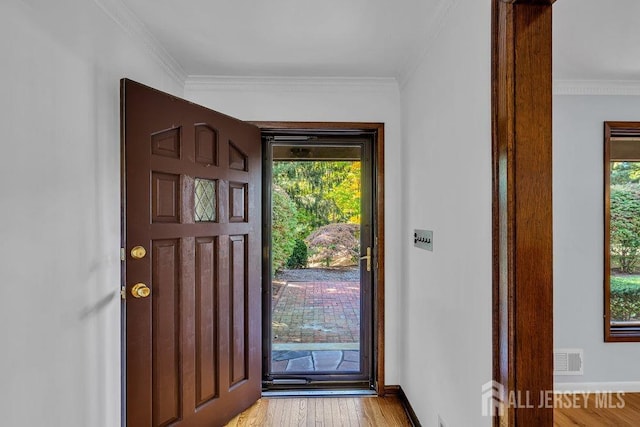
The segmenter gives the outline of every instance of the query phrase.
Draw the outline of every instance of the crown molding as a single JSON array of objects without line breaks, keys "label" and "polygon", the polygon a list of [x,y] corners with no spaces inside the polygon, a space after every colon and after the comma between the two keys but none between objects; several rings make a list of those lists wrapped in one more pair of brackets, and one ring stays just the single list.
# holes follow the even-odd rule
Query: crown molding
[{"label": "crown molding", "polygon": [[553,85],[553,95],[596,95],[603,96],[612,95],[635,96],[640,95],[640,80],[554,80]]},{"label": "crown molding", "polygon": [[185,92],[192,91],[196,92],[207,91],[236,91],[249,90],[267,92],[313,92],[313,93],[330,91],[355,92],[387,92],[391,90],[397,93],[398,85],[396,78],[363,78],[341,77],[261,77],[245,76],[241,77],[231,76],[221,76],[189,75],[185,82]]},{"label": "crown molding", "polygon": [[437,6],[434,14],[434,18],[431,25],[425,25],[428,30],[423,40],[422,47],[416,55],[411,55],[399,70],[398,75],[399,88],[402,89],[416,72],[419,67],[424,61],[435,44],[450,16],[458,3],[458,0],[440,0]]},{"label": "crown molding", "polygon": [[173,80],[181,86],[183,86],[187,77],[186,73],[180,65],[164,48],[161,44],[146,27],[142,21],[120,0],[94,0],[97,6],[110,18],[124,30],[132,39],[141,43],[153,59],[157,61]]}]

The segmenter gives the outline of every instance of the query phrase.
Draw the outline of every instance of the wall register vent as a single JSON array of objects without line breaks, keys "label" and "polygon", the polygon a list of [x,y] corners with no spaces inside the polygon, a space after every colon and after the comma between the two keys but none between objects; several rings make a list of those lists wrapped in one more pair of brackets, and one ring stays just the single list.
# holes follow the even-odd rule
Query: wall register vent
[{"label": "wall register vent", "polygon": [[554,375],[583,375],[583,349],[554,349]]}]

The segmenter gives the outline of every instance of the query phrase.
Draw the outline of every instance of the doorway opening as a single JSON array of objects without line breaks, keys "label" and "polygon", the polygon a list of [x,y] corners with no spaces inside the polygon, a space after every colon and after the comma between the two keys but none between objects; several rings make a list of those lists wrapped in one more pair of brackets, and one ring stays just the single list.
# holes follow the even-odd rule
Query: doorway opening
[{"label": "doorway opening", "polygon": [[339,388],[372,390],[376,388],[377,337],[373,319],[377,317],[376,298],[380,293],[376,285],[376,207],[376,134],[370,131],[267,131],[263,130],[263,222],[265,226],[263,237],[263,389],[268,390],[333,389]]}]

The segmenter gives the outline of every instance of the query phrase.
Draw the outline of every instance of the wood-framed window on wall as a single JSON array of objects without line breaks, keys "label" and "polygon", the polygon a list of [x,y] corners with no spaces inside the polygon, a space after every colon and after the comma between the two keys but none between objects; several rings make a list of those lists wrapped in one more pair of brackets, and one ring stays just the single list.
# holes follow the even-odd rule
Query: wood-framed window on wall
[{"label": "wood-framed window on wall", "polygon": [[640,342],[640,122],[604,122],[604,279],[604,321],[605,341],[610,342],[631,341]]}]

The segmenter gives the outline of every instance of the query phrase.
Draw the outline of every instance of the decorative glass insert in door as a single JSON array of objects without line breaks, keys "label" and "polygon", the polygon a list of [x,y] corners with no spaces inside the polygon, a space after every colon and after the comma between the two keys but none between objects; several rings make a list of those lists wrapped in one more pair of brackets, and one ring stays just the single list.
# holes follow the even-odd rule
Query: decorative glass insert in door
[{"label": "decorative glass insert in door", "polygon": [[216,181],[198,178],[195,178],[194,183],[194,191],[195,195],[194,200],[195,207],[194,205],[195,222],[216,222]]}]

